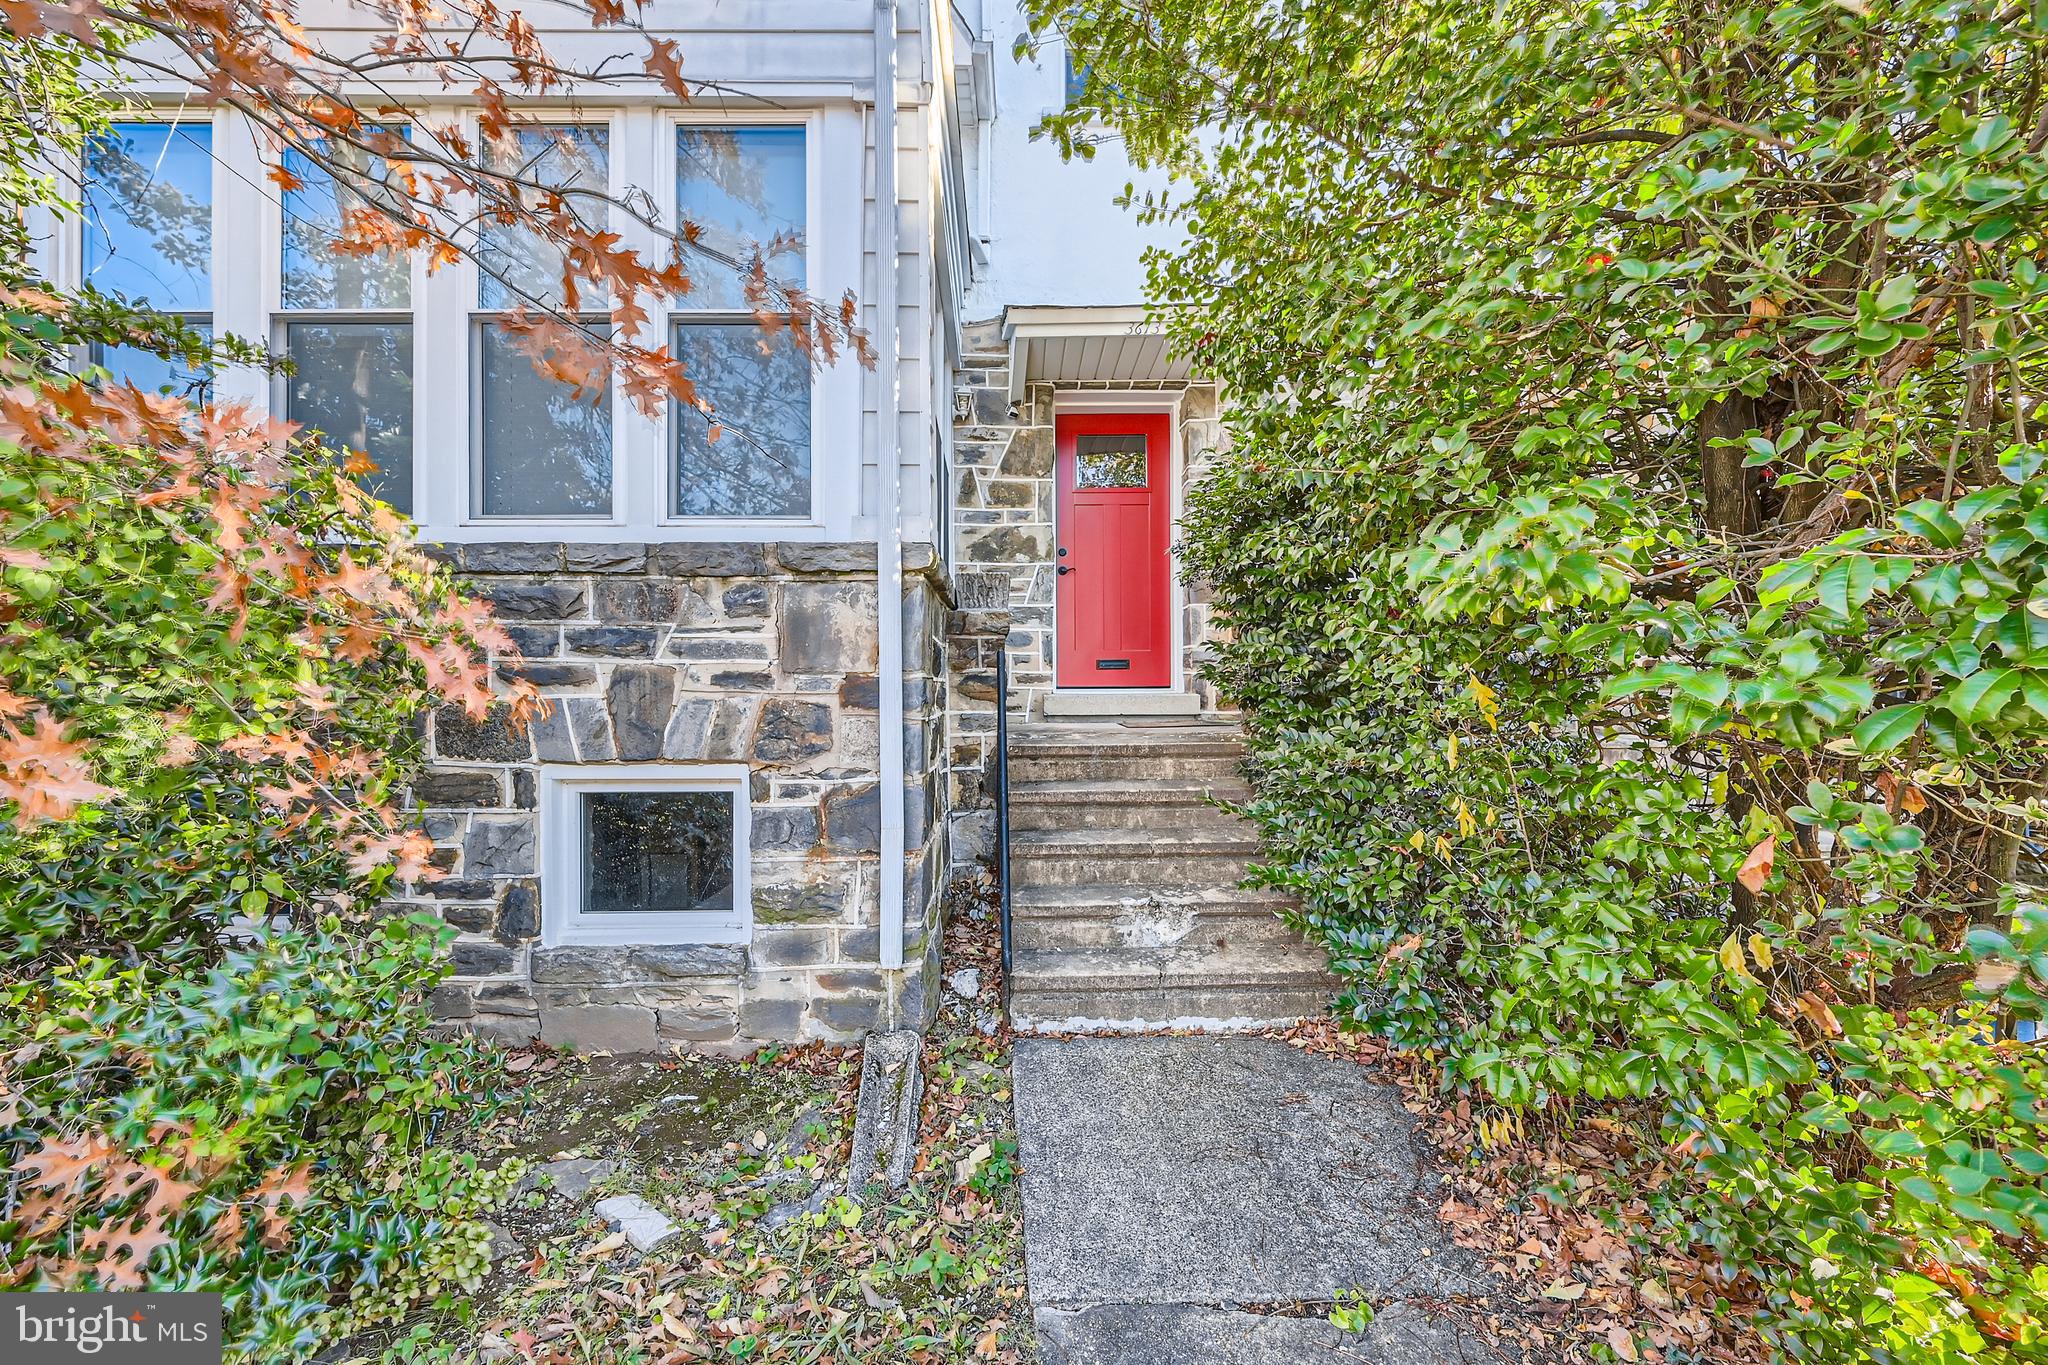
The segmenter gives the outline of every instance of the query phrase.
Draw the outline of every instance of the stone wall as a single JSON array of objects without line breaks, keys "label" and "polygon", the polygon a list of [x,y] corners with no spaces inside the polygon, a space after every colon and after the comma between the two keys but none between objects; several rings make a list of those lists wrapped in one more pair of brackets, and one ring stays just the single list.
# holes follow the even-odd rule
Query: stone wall
[{"label": "stone wall", "polygon": [[[498,612],[525,658],[522,668],[553,706],[521,734],[496,715],[479,724],[449,709],[430,718],[427,767],[413,793],[447,876],[407,892],[458,930],[453,977],[434,1002],[442,1017],[503,1038],[634,1051],[679,1044],[732,1047],[810,1037],[842,1038],[927,1018],[934,1002],[938,911],[949,854],[943,778],[950,592],[929,546],[905,547],[906,971],[880,970],[877,625],[873,544],[752,543],[574,544],[546,542],[451,545],[440,552]],[[541,947],[539,764],[744,763],[750,772],[753,938],[745,945],[617,948]]]},{"label": "stone wall", "polygon": [[[981,856],[992,832],[987,776],[994,745],[994,652],[999,638],[1009,657],[1012,713],[1027,720],[1044,717],[1044,697],[1053,689],[1055,556],[1054,391],[1051,385],[1032,383],[1014,409],[1009,401],[1008,353],[996,321],[968,327],[969,351],[956,375],[954,524],[955,680],[948,725],[957,857]],[[1084,391],[1123,391],[1155,398],[1163,392],[1178,393],[1182,490],[1198,479],[1224,444],[1215,388],[1207,384],[1097,381],[1073,386]],[[1208,594],[1203,584],[1180,584],[1182,627],[1182,677],[1208,714],[1228,707],[1199,672],[1210,632]]]}]

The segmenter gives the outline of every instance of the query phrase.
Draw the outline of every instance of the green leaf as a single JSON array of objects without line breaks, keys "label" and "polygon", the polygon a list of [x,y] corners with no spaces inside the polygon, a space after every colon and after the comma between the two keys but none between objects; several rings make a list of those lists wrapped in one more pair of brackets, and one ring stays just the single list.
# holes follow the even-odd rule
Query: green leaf
[{"label": "green leaf", "polygon": [[1946,705],[1960,720],[1972,725],[1978,725],[1995,717],[2009,699],[2018,691],[2022,678],[2016,670],[2008,669],[1983,669],[1962,680],[1945,698]]},{"label": "green leaf", "polygon": [[1859,751],[1868,754],[1880,754],[1899,747],[1918,730],[1924,720],[1927,708],[1924,704],[1907,704],[1888,707],[1871,715],[1855,727],[1852,737]]}]

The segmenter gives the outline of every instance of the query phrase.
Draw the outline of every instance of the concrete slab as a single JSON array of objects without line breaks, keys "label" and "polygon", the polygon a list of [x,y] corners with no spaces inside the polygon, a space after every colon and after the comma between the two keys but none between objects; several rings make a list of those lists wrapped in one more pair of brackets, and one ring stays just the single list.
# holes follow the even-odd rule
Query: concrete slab
[{"label": "concrete slab", "polygon": [[1433,1315],[1414,1305],[1397,1303],[1380,1312],[1362,1335],[1343,1332],[1321,1317],[1283,1317],[1188,1306],[1103,1305],[1081,1310],[1041,1309],[1034,1315],[1041,1365],[1491,1365],[1499,1359],[1487,1343],[1450,1318]]},{"label": "concrete slab", "polygon": [[1231,1306],[1333,1300],[1341,1291],[1362,1290],[1374,1303],[1486,1293],[1496,1287],[1473,1255],[1452,1243],[1433,1213],[1443,1200],[1422,1144],[1397,1094],[1354,1066],[1253,1037],[1140,1037],[1017,1040],[1013,1061],[1031,1298],[1038,1308],[1077,1309],[1107,1304]]}]

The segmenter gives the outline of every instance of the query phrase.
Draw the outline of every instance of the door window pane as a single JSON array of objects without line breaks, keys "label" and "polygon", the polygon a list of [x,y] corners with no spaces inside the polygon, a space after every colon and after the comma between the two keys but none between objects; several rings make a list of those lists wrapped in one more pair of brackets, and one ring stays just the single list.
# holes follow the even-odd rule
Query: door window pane
[{"label": "door window pane", "polygon": [[1148,482],[1147,444],[1144,435],[1081,435],[1076,437],[1076,464],[1075,485],[1077,489],[1144,488]]},{"label": "door window pane", "polygon": [[583,799],[585,842],[584,912],[593,915],[668,911],[731,911],[734,907],[733,794],[724,792],[675,791],[584,794]]},{"label": "door window pane", "polygon": [[[499,168],[525,181],[557,189],[593,192],[568,198],[567,205],[585,227],[595,230],[606,222],[606,206],[601,196],[609,191],[608,130],[605,126],[518,127],[497,157]],[[541,236],[519,227],[485,223],[474,255],[479,271],[479,305],[488,309],[560,306],[563,299],[561,255],[554,245]],[[605,306],[605,300],[582,299],[582,306]],[[522,192],[530,207],[537,204],[536,193]]]},{"label": "door window pane", "polygon": [[[759,251],[770,279],[800,286],[805,282],[806,167],[805,130],[799,127],[716,128],[698,127],[678,131],[678,207],[680,219],[701,230],[700,244],[746,266]],[[747,307],[740,272],[700,255],[692,264],[696,287],[685,302],[689,308],[732,309]]]},{"label": "door window pane", "polygon": [[811,514],[810,373],[807,359],[783,336],[770,337],[751,321],[741,323],[678,324],[674,351],[701,396],[713,406],[711,415],[678,404],[676,411],[675,515],[683,517],[803,517]]},{"label": "door window pane", "polygon": [[[290,309],[404,310],[410,308],[410,263],[406,256],[387,253],[335,252],[334,245],[343,240],[347,215],[377,211],[364,193],[377,191],[345,175],[337,177],[298,149],[287,149],[283,168],[300,183],[283,195],[283,305]],[[329,143],[322,155],[360,174],[380,188],[389,172],[384,159],[351,144]]]},{"label": "door window pane", "polygon": [[404,513],[412,511],[412,326],[405,322],[293,322],[286,327],[286,347],[297,369],[289,383],[287,409],[290,419],[322,434],[325,443],[339,449],[364,452],[378,467],[360,479],[365,489]]},{"label": "door window pane", "polygon": [[486,320],[475,329],[480,356],[482,483],[479,511],[485,516],[568,516],[607,515],[611,511],[612,435],[609,385],[577,395],[574,385],[544,377],[513,338]]},{"label": "door window pane", "polygon": [[83,260],[84,280],[98,289],[166,312],[210,312],[212,178],[211,129],[207,124],[118,123],[88,143],[85,153]]}]

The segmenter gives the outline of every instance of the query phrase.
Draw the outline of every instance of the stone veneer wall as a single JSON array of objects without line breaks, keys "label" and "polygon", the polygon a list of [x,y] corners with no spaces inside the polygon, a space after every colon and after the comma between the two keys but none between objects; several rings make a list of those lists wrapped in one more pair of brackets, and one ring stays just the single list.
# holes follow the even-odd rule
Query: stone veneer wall
[{"label": "stone veneer wall", "polygon": [[[428,764],[413,794],[447,877],[410,888],[408,898],[456,927],[455,974],[433,1002],[441,1017],[502,1038],[627,1051],[682,1045],[729,1047],[813,1037],[839,1038],[927,1019],[935,1005],[939,911],[949,857],[943,776],[950,590],[928,544],[905,547],[906,970],[879,969],[879,748],[875,548],[872,544],[744,543],[568,544],[549,542],[448,545],[438,553],[495,606],[553,711],[516,734],[497,715],[477,724],[452,708],[429,719]],[[616,948],[540,947],[538,764],[737,762],[749,766],[754,934],[747,945]]]},{"label": "stone veneer wall", "polygon": [[[948,721],[951,803],[954,811],[956,859],[981,857],[991,845],[993,826],[988,773],[994,745],[994,649],[1008,649],[1012,715],[1029,719],[1043,718],[1045,695],[1052,690],[1054,659],[1054,388],[1033,382],[1013,412],[1009,400],[1009,357],[997,319],[967,327],[968,351],[956,376],[954,527],[954,684]],[[1082,391],[1179,392],[1182,490],[1197,481],[1225,444],[1215,388],[1203,383],[1094,381],[1071,386]],[[1206,714],[1227,706],[1199,673],[1211,627],[1207,589],[1199,582],[1182,584],[1183,674]]]}]

